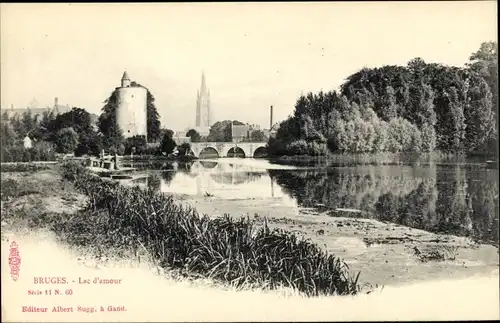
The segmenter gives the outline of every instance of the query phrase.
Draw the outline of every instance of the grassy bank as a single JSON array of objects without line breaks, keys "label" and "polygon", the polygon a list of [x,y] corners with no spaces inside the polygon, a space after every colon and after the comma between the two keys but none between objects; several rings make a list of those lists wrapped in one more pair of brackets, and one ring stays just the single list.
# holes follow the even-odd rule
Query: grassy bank
[{"label": "grassy bank", "polygon": [[[358,280],[359,275],[351,275],[345,263],[309,241],[299,240],[294,234],[281,230],[270,230],[266,223],[262,228],[255,228],[249,218],[235,220],[228,216],[215,219],[200,215],[195,210],[181,206],[173,197],[135,187],[128,188],[92,175],[83,167],[69,163],[61,167],[64,178],[74,183],[74,187],[88,197],[86,207],[70,216],[45,213],[34,218],[28,215],[31,226],[47,226],[66,242],[78,247],[98,246],[102,250],[115,250],[125,255],[131,252],[145,252],[164,268],[175,270],[187,276],[202,276],[237,287],[248,286],[272,288],[291,287],[307,295],[341,295],[356,294],[361,291]],[[20,192],[13,183],[2,183],[2,201]]]},{"label": "grassy bank", "polygon": [[51,168],[50,167],[51,162],[26,163],[22,162],[23,163],[1,163],[0,168],[1,168],[1,172],[32,172],[47,169]]}]

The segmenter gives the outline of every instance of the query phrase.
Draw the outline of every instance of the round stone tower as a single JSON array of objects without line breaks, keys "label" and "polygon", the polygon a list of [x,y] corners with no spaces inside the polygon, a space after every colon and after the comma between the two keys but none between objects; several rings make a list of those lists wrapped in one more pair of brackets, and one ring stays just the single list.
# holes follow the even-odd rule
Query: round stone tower
[{"label": "round stone tower", "polygon": [[142,135],[147,137],[147,91],[145,88],[137,86],[132,86],[130,79],[126,71],[125,70],[121,82],[121,87],[116,88],[117,100],[117,109],[116,111],[117,123],[122,131],[125,138],[132,137],[138,135]]}]

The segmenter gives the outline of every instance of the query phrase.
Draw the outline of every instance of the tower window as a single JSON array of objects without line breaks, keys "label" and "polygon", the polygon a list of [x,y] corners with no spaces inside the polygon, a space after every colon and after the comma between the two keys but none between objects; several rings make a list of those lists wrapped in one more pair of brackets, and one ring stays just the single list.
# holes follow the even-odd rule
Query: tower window
[{"label": "tower window", "polygon": [[135,95],[132,95],[132,99],[134,96]]}]

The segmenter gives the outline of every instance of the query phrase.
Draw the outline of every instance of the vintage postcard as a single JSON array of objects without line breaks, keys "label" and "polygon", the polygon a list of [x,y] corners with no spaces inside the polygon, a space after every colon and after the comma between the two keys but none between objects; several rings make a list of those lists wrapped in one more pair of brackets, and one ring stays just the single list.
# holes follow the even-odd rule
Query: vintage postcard
[{"label": "vintage postcard", "polygon": [[496,1],[377,2],[187,3],[0,3],[1,61],[1,239],[2,322],[90,322],[452,320],[500,319],[499,289],[498,60]]}]

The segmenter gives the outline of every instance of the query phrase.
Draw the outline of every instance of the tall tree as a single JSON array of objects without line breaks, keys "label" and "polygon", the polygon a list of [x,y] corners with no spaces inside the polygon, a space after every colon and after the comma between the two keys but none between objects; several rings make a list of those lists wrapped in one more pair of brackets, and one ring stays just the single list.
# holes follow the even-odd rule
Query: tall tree
[{"label": "tall tree", "polygon": [[23,113],[21,121],[23,125],[25,132],[26,130],[26,135],[36,129],[36,120],[33,115],[30,109],[29,109]]},{"label": "tall tree", "polygon": [[478,74],[484,78],[490,88],[491,94],[493,118],[496,122],[494,124],[494,128],[490,135],[488,142],[485,143],[489,146],[482,147],[485,149],[489,149],[496,153],[498,150],[498,78],[498,43],[491,41],[489,42],[483,42],[477,52],[473,53],[470,57],[470,62],[468,66],[472,72]]},{"label": "tall tree", "polygon": [[118,105],[118,101],[117,92],[113,91],[110,96],[105,102],[105,104],[102,109],[102,113],[98,119],[98,127],[104,138],[103,141],[105,147],[109,149],[113,148],[117,149],[124,141],[123,134],[117,123],[116,114],[116,110]]},{"label": "tall tree", "polygon": [[266,140],[266,137],[263,131],[261,130],[255,130],[251,132],[250,139],[253,141],[262,141]]},{"label": "tall tree", "polygon": [[31,134],[33,138],[37,141],[42,141],[40,140],[48,141],[50,140],[52,136],[50,128],[51,123],[52,123],[55,118],[54,114],[50,113],[48,110],[43,112],[40,122],[37,125],[35,129]]},{"label": "tall tree", "polygon": [[18,114],[13,115],[10,120],[14,130],[16,133],[18,137],[23,138],[26,136],[27,132],[27,130],[24,123],[23,123],[21,118]]},{"label": "tall tree", "polygon": [[415,119],[415,123],[418,127],[422,127],[422,125],[427,124],[432,127],[434,127],[437,121],[434,105],[434,93],[431,86],[427,84],[421,84],[419,88],[418,99],[419,100],[415,100],[416,105],[415,110],[416,114]]},{"label": "tall tree", "polygon": [[399,109],[397,104],[396,101],[396,93],[393,87],[389,85],[385,87],[385,92],[382,98],[383,102],[380,113],[380,118],[386,121],[390,121],[392,119],[398,116]]},{"label": "tall tree", "polygon": [[448,147],[453,151],[460,151],[462,147],[463,141],[465,137],[465,133],[466,127],[463,103],[459,99],[459,95],[457,89],[453,86],[448,93],[449,99],[448,124],[445,135],[448,137]]},{"label": "tall tree", "polygon": [[495,124],[496,120],[493,108],[492,94],[486,81],[482,78],[479,79],[472,82],[472,86],[468,90],[468,95],[467,106],[464,112],[465,113],[466,127],[466,145],[468,150],[472,150],[484,144],[495,132]]},{"label": "tall tree", "polygon": [[244,123],[236,120],[233,121],[229,120],[225,120],[223,121],[219,121],[213,124],[210,129],[209,134],[207,137],[207,141],[212,142],[232,142],[232,124],[237,125],[244,125]]},{"label": "tall tree", "polygon": [[201,136],[195,129],[191,129],[186,133],[186,137],[189,137],[191,140],[191,142],[199,142],[201,138]]},{"label": "tall tree", "polygon": [[70,127],[71,128],[63,128],[57,132],[55,137],[56,151],[60,153],[72,153],[77,148],[78,144],[78,134],[74,129]]},{"label": "tall tree", "polygon": [[174,132],[172,130],[166,129],[163,136],[160,147],[162,153],[169,154],[175,149],[176,145],[175,141],[173,140],[173,136]]},{"label": "tall tree", "polygon": [[52,140],[55,141],[58,131],[62,129],[69,128],[73,129],[78,135],[78,144],[75,150],[75,154],[79,156],[85,154],[89,154],[98,155],[102,147],[102,139],[95,130],[92,124],[92,118],[89,112],[84,109],[74,107],[71,111],[58,115],[51,121],[49,116],[44,116],[40,124],[44,124],[48,121],[48,127],[47,127],[52,134]]},{"label": "tall tree", "polygon": [[1,143],[0,147],[7,147],[14,146],[18,140],[18,136],[14,129],[12,125],[9,121],[2,118],[1,123],[1,132],[0,137]]}]

